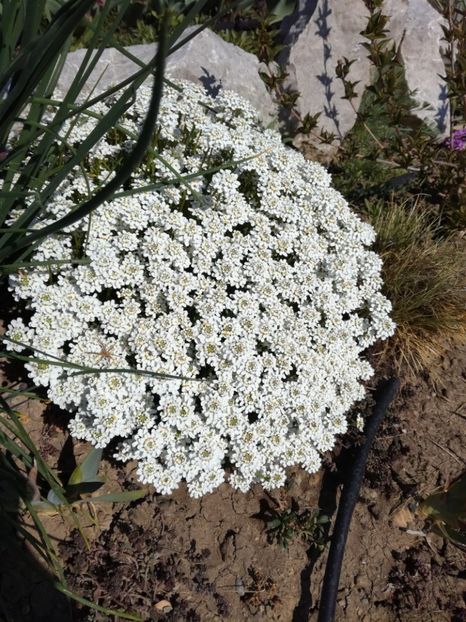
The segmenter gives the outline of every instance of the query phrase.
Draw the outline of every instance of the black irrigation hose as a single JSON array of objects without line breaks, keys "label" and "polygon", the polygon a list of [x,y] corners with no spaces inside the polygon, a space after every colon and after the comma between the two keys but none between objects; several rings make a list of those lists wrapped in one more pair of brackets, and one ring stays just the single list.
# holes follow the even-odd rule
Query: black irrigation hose
[{"label": "black irrigation hose", "polygon": [[364,475],[366,462],[373,442],[377,433],[380,424],[390,404],[398,390],[400,383],[396,377],[379,383],[374,397],[375,403],[372,414],[366,425],[366,439],[362,446],[358,449],[352,469],[347,480],[343,486],[325,571],[319,606],[318,622],[334,622],[337,593],[345,547],[352,516],[359,494]]}]

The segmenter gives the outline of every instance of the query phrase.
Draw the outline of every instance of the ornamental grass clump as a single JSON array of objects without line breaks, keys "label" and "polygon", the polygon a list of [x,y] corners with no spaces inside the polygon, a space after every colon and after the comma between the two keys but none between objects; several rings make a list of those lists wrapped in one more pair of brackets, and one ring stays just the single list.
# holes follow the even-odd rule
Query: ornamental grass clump
[{"label": "ornamental grass clump", "polygon": [[447,339],[463,340],[466,334],[466,249],[461,236],[443,236],[440,217],[432,215],[421,196],[413,200],[398,201],[393,197],[389,202],[375,201],[366,203],[365,212],[377,234],[375,249],[383,259],[384,291],[393,303],[392,316],[397,326],[396,334],[384,346],[385,353],[390,355],[398,371],[405,378],[418,374],[422,370],[428,370],[432,376],[436,375],[434,362],[447,345]]},{"label": "ornamental grass clump", "polygon": [[[227,471],[230,484],[246,492],[255,481],[270,489],[283,484],[287,466],[300,465],[309,472],[318,470],[322,453],[333,448],[336,436],[347,429],[345,414],[365,393],[362,384],[373,372],[360,353],[375,341],[393,334],[389,302],[381,293],[381,260],[368,247],[374,242],[374,230],[355,215],[332,185],[328,172],[282,144],[278,132],[263,129],[250,105],[233,93],[222,91],[215,100],[194,84],[179,83],[165,90],[152,149],[121,192],[86,219],[47,239],[33,255],[36,262],[50,262],[11,276],[10,285],[17,300],[26,300],[29,320],[12,320],[7,336],[48,356],[26,364],[33,381],[46,387],[51,401],[75,414],[70,424],[71,434],[102,448],[117,440],[116,458],[138,460],[138,479],[168,494],[184,479],[192,496],[202,496],[223,483]],[[85,164],[56,193],[39,228],[65,215],[104,182],[130,148],[146,112],[150,90],[143,85],[123,119],[89,155]],[[88,134],[108,104],[101,103],[81,123],[68,127],[70,150]],[[62,262],[77,259],[89,262],[77,264]],[[11,342],[10,347],[21,351],[22,346]]]}]

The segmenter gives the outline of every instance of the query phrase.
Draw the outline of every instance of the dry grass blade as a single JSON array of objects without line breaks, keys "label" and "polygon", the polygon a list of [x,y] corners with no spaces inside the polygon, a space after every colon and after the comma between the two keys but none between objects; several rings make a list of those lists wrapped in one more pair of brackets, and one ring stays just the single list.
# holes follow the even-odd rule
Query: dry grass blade
[{"label": "dry grass blade", "polygon": [[375,249],[382,257],[385,292],[393,305],[392,317],[397,325],[397,332],[388,345],[396,357],[397,366],[416,372],[423,368],[427,368],[442,350],[442,346],[447,337],[462,338],[466,337],[466,248],[463,240],[451,237],[445,238],[440,237],[438,223],[424,207],[422,200],[399,202],[392,201],[388,206],[380,203],[368,207],[370,221],[378,234]]}]

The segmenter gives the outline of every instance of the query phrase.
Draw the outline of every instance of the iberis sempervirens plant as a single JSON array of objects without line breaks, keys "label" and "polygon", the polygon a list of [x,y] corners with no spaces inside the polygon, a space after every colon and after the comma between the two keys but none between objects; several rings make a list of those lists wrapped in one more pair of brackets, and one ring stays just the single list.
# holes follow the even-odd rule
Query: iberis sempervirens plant
[{"label": "iberis sempervirens plant", "polygon": [[[334,447],[336,437],[347,429],[345,414],[365,393],[361,382],[371,376],[371,367],[360,355],[365,348],[393,333],[389,302],[381,293],[381,260],[369,248],[375,237],[372,228],[352,213],[343,197],[331,187],[331,178],[324,168],[283,145],[278,132],[263,128],[250,104],[229,91],[213,99],[192,83],[166,89],[152,148],[130,182],[111,202],[104,204],[90,217],[47,239],[33,255],[36,262],[88,258],[88,264],[62,263],[28,269],[10,279],[15,298],[26,301],[29,321],[12,320],[7,336],[67,362],[97,369],[133,369],[152,373],[76,373],[76,369],[36,361],[27,365],[32,381],[46,387],[51,401],[74,414],[70,433],[101,448],[118,439],[117,457],[122,460],[137,459],[139,479],[168,494],[184,479],[192,496],[206,495],[226,479],[244,492],[256,481],[270,489],[284,484],[286,467],[297,464],[309,472],[318,471],[322,454]],[[69,212],[108,178],[134,142],[143,121],[151,92],[143,86],[118,128],[112,129],[56,194],[48,209],[48,218],[34,225],[40,228]],[[109,104],[100,103],[78,123],[65,128],[70,149],[88,135]],[[178,378],[155,377],[154,373],[169,374]]]}]

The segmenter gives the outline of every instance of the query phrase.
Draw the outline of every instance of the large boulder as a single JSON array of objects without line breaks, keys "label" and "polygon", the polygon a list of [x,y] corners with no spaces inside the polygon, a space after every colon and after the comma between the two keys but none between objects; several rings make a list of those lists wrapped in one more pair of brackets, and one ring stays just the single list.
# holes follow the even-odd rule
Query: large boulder
[{"label": "large boulder", "polygon": [[[256,56],[224,40],[210,30],[205,29],[167,58],[166,77],[190,80],[203,84],[207,91],[214,96],[222,89],[233,90],[246,99],[258,110],[264,123],[268,124],[276,118],[276,108],[259,74],[259,62]],[[114,48],[107,48],[103,53],[80,95],[86,97],[95,86],[95,94],[100,92],[132,75],[139,68],[138,64]],[[63,93],[69,87],[84,57],[87,50],[81,49],[69,54],[58,84],[58,89]],[[129,53],[144,63],[150,62],[157,48],[153,43],[126,47]],[[188,29],[184,34],[189,34],[193,29]]]},{"label": "large boulder", "polygon": [[445,133],[449,126],[449,105],[445,81],[440,77],[445,75],[445,67],[441,52],[443,32],[442,27],[446,22],[427,0],[385,0],[383,10],[390,18],[389,27],[391,36],[400,47],[400,53],[403,61],[407,83],[410,89],[416,92],[415,99],[420,105],[427,104],[427,108],[417,110],[416,115],[429,124],[437,128],[440,133]]},{"label": "large boulder", "polygon": [[[355,111],[350,103],[343,99],[344,91],[341,81],[336,77],[335,68],[338,60],[343,57],[357,61],[352,64],[349,77],[350,81],[360,81],[356,88],[359,97],[352,102],[357,110],[364,87],[370,84],[371,69],[363,43],[366,39],[360,33],[367,27],[368,13],[363,0],[299,0],[297,10],[285,23],[282,31],[287,45],[281,61],[287,65],[290,85],[301,93],[297,106],[302,114],[322,112],[319,122],[322,128],[342,137],[350,130],[356,119]],[[441,45],[443,17],[425,0],[385,0],[382,11],[391,17],[388,26],[390,35],[397,44],[401,44],[401,53],[409,89],[417,91],[416,100],[421,104],[427,104],[428,108],[417,110],[415,114],[444,133],[448,126],[449,110],[446,89],[440,76],[446,73],[440,50]]]},{"label": "large boulder", "polygon": [[296,22],[290,21],[287,36],[288,49],[282,62],[286,62],[291,86],[300,92],[297,104],[301,114],[322,112],[319,121],[319,127],[341,138],[352,128],[356,118],[356,114],[350,102],[343,99],[344,88],[335,71],[338,60],[344,57],[357,60],[351,67],[350,80],[360,82],[356,89],[359,97],[352,101],[357,110],[363,89],[361,85],[369,84],[370,68],[366,50],[362,46],[364,39],[359,33],[364,29],[367,22],[368,12],[362,0],[353,0],[349,3],[338,0],[301,0],[296,15]]}]

